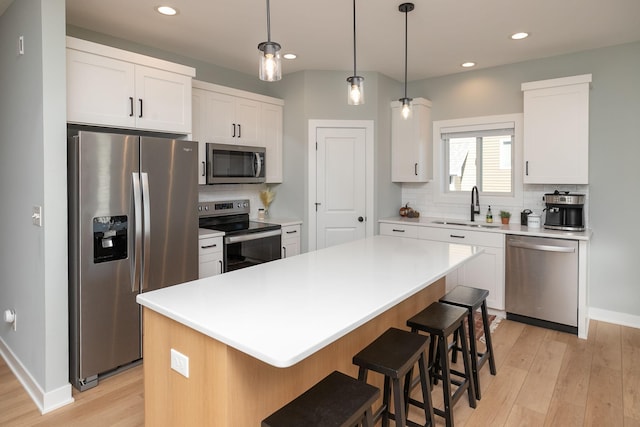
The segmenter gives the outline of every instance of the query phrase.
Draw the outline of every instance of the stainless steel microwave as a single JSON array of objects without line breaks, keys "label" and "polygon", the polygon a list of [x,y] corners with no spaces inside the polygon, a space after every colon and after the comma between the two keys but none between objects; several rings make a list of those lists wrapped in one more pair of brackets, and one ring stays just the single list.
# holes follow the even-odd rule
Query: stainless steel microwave
[{"label": "stainless steel microwave", "polygon": [[207,143],[207,163],[206,167],[207,177],[207,184],[228,184],[251,183],[264,183],[266,166],[265,161],[265,147],[260,147]]}]

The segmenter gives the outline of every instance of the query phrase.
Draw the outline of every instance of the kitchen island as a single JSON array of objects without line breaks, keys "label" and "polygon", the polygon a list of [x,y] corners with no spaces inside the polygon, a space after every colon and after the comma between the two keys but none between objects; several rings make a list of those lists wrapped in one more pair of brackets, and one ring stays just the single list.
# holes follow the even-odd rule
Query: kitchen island
[{"label": "kitchen island", "polygon": [[[350,363],[352,356],[391,326],[404,328],[408,318],[444,294],[444,276],[478,254],[480,250],[472,246],[379,236],[369,238],[139,295],[138,302],[144,307],[144,327],[145,423],[149,426],[172,425],[258,426],[261,420],[334,370],[357,376],[357,368]],[[189,378],[171,369],[171,348],[188,357]]]}]

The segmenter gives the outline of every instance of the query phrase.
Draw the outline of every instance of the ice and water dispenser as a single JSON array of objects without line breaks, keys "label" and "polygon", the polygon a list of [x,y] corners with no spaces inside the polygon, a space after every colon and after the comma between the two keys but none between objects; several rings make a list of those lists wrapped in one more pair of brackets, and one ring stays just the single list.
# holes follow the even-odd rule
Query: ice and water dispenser
[{"label": "ice and water dispenser", "polygon": [[100,263],[118,260],[127,258],[128,241],[127,237],[128,225],[128,219],[126,215],[120,216],[107,216],[97,217],[93,219],[93,257],[94,263]]}]

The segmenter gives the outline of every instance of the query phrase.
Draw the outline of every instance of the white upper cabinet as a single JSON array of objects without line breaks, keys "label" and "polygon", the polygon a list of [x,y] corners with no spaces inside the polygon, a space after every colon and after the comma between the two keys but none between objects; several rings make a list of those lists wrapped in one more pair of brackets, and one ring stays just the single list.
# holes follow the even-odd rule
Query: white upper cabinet
[{"label": "white upper cabinet", "polygon": [[533,184],[588,184],[589,122],[589,85],[592,80],[592,75],[584,75],[540,81],[523,83],[521,88],[524,92],[524,173],[523,182]]},{"label": "white upper cabinet", "polygon": [[191,99],[191,81],[196,72],[193,68],[78,39],[67,37],[67,121],[71,123],[187,134],[192,132]]},{"label": "white upper cabinet", "polygon": [[212,143],[266,147],[266,183],[280,183],[283,179],[283,100],[204,82],[193,80],[193,139],[199,142],[199,158],[202,169],[198,184],[206,184],[206,143]]},{"label": "white upper cabinet", "polygon": [[423,98],[414,98],[412,102],[412,114],[410,118],[405,120],[401,115],[401,103],[397,101],[391,102],[392,150],[392,182],[427,182],[433,179],[433,163],[431,107],[431,101]]},{"label": "white upper cabinet", "polygon": [[210,92],[207,96],[207,111],[210,112],[208,118],[210,129],[209,138],[218,143],[234,144],[252,146],[257,145],[258,141],[260,110],[260,103],[246,98],[240,98],[222,93]]}]

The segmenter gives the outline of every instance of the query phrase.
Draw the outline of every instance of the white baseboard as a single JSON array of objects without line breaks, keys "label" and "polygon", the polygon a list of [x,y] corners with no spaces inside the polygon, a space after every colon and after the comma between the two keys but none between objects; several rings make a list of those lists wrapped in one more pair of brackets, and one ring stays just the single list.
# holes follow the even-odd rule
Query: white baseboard
[{"label": "white baseboard", "polygon": [[45,393],[40,386],[20,361],[6,344],[0,336],[0,354],[8,366],[34,402],[42,414],[45,414],[66,405],[74,402],[72,395],[71,384],[68,383],[54,390]]},{"label": "white baseboard", "polygon": [[632,327],[636,328],[640,328],[640,316],[624,313],[611,311],[592,307],[590,307],[588,311],[589,313],[589,318],[595,320],[619,325]]}]

